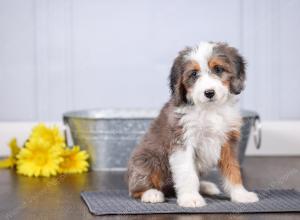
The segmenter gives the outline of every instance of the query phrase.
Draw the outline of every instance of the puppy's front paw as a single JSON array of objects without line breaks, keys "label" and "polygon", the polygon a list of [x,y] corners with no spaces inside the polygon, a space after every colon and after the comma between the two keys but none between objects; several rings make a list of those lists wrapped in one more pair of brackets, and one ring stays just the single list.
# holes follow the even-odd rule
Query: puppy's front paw
[{"label": "puppy's front paw", "polygon": [[179,196],[178,197],[177,202],[179,206],[186,207],[201,207],[206,205],[206,203],[202,196],[198,193],[186,193]]},{"label": "puppy's front paw", "polygon": [[259,199],[255,192],[250,192],[243,188],[239,189],[237,189],[232,192],[231,195],[231,201],[235,202],[244,203],[251,203],[259,201]]}]

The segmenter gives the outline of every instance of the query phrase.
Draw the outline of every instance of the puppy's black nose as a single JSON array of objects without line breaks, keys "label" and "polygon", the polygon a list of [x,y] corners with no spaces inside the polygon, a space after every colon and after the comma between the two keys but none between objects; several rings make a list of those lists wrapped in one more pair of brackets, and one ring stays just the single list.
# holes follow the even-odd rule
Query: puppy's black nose
[{"label": "puppy's black nose", "polygon": [[214,97],[215,93],[216,92],[212,89],[208,89],[210,90],[205,90],[204,93],[206,97],[210,99]]}]

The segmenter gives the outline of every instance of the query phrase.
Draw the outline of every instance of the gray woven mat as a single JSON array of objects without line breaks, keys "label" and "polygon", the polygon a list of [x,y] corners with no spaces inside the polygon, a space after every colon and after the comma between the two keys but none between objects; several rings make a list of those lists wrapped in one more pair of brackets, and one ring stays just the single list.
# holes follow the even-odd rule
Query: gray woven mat
[{"label": "gray woven mat", "polygon": [[260,199],[260,202],[246,204],[230,202],[224,195],[213,197],[205,197],[207,204],[206,206],[199,208],[184,208],[177,205],[175,198],[168,198],[166,202],[153,204],[140,202],[139,200],[135,200],[129,197],[127,191],[115,191],[93,192],[82,192],[81,196],[87,205],[91,213],[95,215],[130,214],[147,214],[170,213],[263,213],[286,212],[300,212],[300,192],[292,189],[290,190],[260,190],[256,191]]}]

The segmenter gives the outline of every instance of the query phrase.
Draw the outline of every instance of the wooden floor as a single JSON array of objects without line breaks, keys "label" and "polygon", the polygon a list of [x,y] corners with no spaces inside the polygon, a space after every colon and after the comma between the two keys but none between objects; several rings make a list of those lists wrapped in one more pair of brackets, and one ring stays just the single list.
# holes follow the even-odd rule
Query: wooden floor
[{"label": "wooden floor", "polygon": [[[109,219],[141,219],[145,220],[164,219],[189,220],[204,220],[209,219],[236,220],[253,219],[257,220],[262,219],[300,219],[300,214],[249,214],[243,215],[237,214],[195,214],[191,215],[175,214],[144,215],[130,216],[115,216],[97,217],[90,214],[87,208],[81,199],[79,193],[84,190],[124,189],[126,187],[123,179],[124,173],[120,172],[92,172],[80,175],[64,175],[53,178],[30,178],[16,175],[15,172],[8,170],[0,170],[0,219],[28,219],[32,220],[45,219],[70,219],[74,220],[79,219],[92,219],[96,218]],[[245,184],[249,189],[268,188],[295,188],[300,190],[300,157],[250,157],[245,160],[243,167],[243,172]]]}]

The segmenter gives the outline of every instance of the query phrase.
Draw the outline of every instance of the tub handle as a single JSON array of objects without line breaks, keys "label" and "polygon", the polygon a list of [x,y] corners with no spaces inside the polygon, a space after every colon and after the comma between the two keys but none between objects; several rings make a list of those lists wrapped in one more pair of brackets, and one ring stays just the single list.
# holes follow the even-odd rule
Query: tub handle
[{"label": "tub handle", "polygon": [[67,147],[68,146],[72,146],[74,145],[72,135],[70,128],[68,124],[64,122],[64,127],[63,131],[64,129],[64,134]]},{"label": "tub handle", "polygon": [[262,130],[261,121],[259,115],[256,115],[253,122],[253,133],[254,143],[256,147],[256,149],[260,149],[261,145],[262,134]]}]

